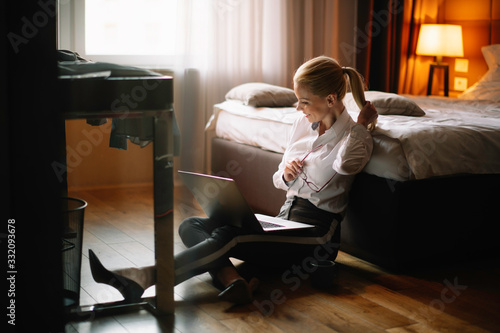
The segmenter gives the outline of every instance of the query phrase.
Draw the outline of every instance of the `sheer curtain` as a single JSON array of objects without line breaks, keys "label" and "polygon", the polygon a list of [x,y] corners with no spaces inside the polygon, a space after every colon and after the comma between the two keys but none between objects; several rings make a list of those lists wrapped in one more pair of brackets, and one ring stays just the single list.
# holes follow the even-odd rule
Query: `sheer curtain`
[{"label": "sheer curtain", "polygon": [[202,172],[209,170],[210,140],[203,128],[212,113],[214,104],[224,101],[225,94],[233,87],[239,84],[259,81],[291,88],[293,72],[304,60],[322,54],[337,57],[339,0],[184,0],[178,2],[177,20],[178,24],[176,47],[178,54],[174,72],[175,110],[181,133],[181,154],[179,168],[187,170]]}]

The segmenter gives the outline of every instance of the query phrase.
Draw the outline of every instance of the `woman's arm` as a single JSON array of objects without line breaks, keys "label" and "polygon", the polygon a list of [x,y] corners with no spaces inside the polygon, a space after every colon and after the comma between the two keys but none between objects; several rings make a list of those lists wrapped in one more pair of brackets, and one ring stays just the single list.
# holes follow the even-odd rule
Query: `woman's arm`
[{"label": "woman's arm", "polygon": [[288,190],[288,187],[294,182],[292,181],[296,179],[296,176],[290,179],[290,175],[289,166],[287,167],[288,162],[283,159],[278,168],[278,170],[274,173],[273,178],[273,182],[275,187],[279,189]]},{"label": "woman's arm", "polygon": [[371,102],[367,101],[365,105],[358,115],[357,123],[363,125],[367,129],[369,124],[375,122],[378,117],[378,114],[374,106]]},{"label": "woman's arm", "polygon": [[340,174],[351,175],[359,173],[365,166],[370,159],[373,148],[373,141],[370,132],[367,128],[369,124],[375,121],[378,117],[378,113],[372,103],[367,102],[359,114],[357,124],[353,126],[347,136],[341,144],[337,158],[333,164],[333,169]]},{"label": "woman's arm", "polygon": [[275,187],[279,189],[288,190],[288,189],[301,171],[302,166],[299,159],[293,159],[289,156],[290,150],[294,142],[303,135],[301,128],[299,131],[299,125],[301,121],[305,121],[300,117],[293,123],[291,131],[291,135],[288,141],[287,147],[283,155],[282,161],[280,163],[277,170],[273,176],[273,182]]}]

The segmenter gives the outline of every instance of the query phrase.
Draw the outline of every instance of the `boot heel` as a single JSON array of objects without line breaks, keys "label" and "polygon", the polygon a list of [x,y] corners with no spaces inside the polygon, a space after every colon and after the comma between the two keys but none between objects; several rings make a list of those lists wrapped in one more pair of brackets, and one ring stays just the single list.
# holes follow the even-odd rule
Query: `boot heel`
[{"label": "boot heel", "polygon": [[144,288],[143,288],[138,284],[134,281],[120,275],[114,273],[105,268],[100,261],[93,251],[89,249],[89,260],[91,271],[93,277],[96,282],[106,284],[111,286],[117,289],[122,295],[127,303],[135,303],[140,301],[144,292]]}]

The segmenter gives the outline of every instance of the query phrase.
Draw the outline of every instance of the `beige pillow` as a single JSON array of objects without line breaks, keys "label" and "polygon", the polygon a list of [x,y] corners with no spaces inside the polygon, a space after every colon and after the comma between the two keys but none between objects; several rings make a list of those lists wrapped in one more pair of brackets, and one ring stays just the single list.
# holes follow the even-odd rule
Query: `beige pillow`
[{"label": "beige pillow", "polygon": [[461,98],[471,100],[488,100],[496,102],[500,102],[500,44],[495,44],[493,45],[485,46],[481,48],[485,60],[488,66],[488,70],[479,81],[470,87],[458,97]]},{"label": "beige pillow", "polygon": [[[374,105],[380,115],[395,115],[418,116],[424,116],[425,112],[414,102],[408,98],[397,94],[375,91],[365,91],[365,99]],[[348,111],[360,111],[351,93],[347,93],[344,99],[344,105]]]},{"label": "beige pillow", "polygon": [[273,85],[264,83],[255,82],[253,83],[248,83],[237,86],[231,89],[225,96],[226,100],[230,100],[242,102],[245,105],[257,107],[282,107],[293,106],[297,101],[294,91],[288,88]]}]

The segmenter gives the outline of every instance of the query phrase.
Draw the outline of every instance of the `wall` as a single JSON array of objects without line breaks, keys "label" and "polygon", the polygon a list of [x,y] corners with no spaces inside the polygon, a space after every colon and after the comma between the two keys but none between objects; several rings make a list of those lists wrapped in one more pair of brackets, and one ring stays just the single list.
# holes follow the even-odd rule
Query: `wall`
[{"label": "wall", "polygon": [[464,47],[464,59],[469,59],[469,67],[468,72],[455,72],[455,58],[443,59],[450,64],[450,90],[453,90],[454,78],[459,77],[467,78],[469,87],[478,81],[487,70],[487,66],[485,62],[480,47],[492,44],[500,43],[500,0],[477,0],[473,1],[465,0],[445,0],[439,5],[438,23],[458,24],[462,26]]},{"label": "wall", "polygon": [[143,148],[129,142],[127,151],[109,147],[109,141],[111,126],[111,118],[106,124],[99,126],[91,126],[81,119],[66,121],[66,145],[68,174],[68,186],[70,190],[95,188],[100,188],[143,185],[147,184],[151,185],[153,180],[153,147],[152,143]]}]

